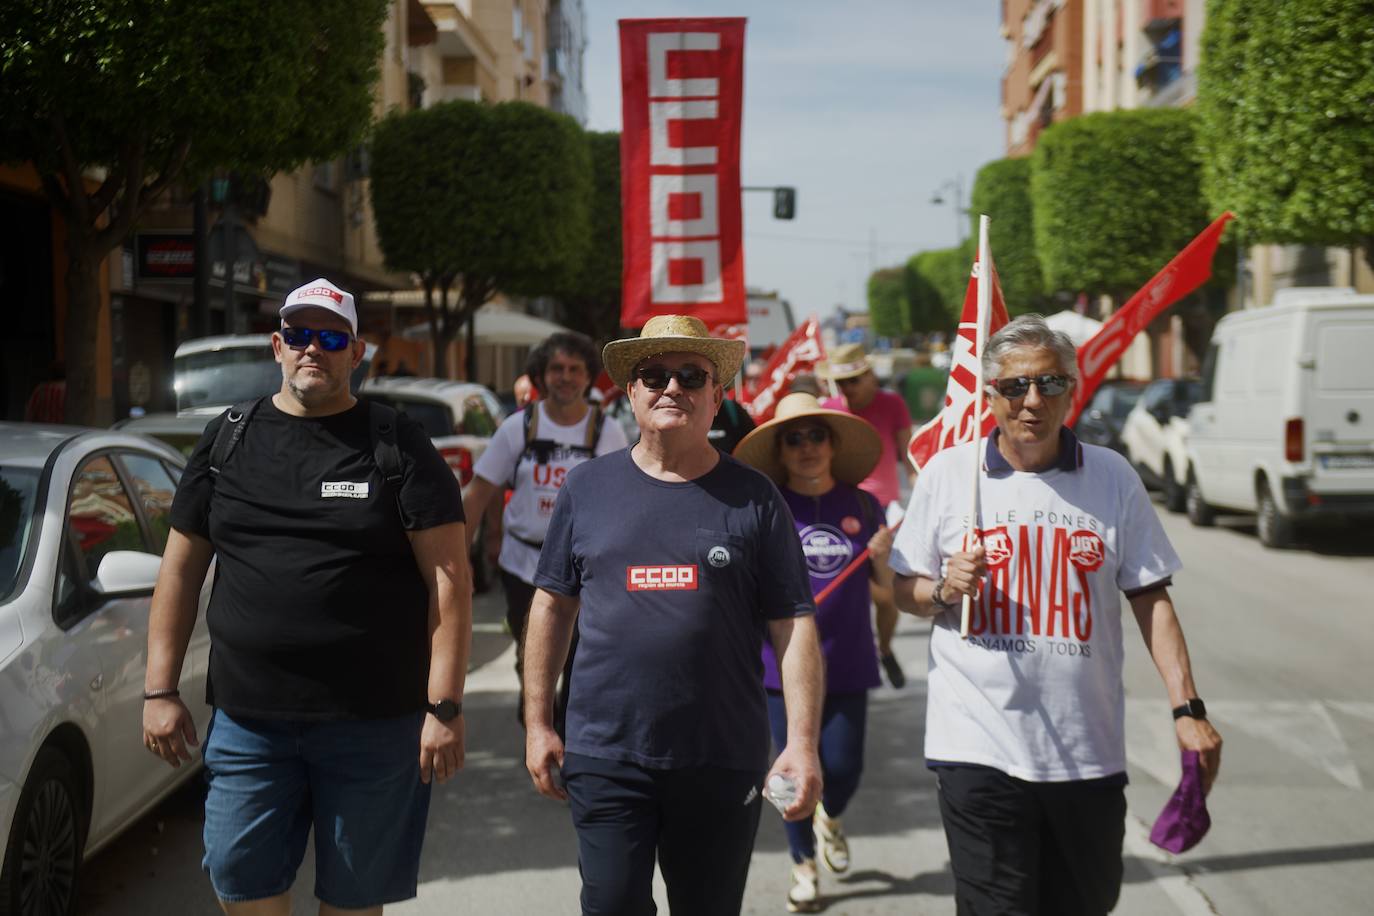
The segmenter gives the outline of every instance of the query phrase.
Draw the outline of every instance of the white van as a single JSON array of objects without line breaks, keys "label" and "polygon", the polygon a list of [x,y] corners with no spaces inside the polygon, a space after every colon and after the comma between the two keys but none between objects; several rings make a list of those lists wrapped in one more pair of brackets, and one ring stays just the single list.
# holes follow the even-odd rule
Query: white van
[{"label": "white van", "polygon": [[1190,413],[1187,440],[1186,509],[1194,525],[1211,525],[1216,510],[1256,513],[1259,539],[1269,547],[1290,546],[1299,525],[1321,521],[1346,522],[1374,518],[1374,295],[1358,295],[1348,288],[1294,288],[1279,291],[1272,306],[1228,314],[1217,325],[1204,363],[1201,398]]}]

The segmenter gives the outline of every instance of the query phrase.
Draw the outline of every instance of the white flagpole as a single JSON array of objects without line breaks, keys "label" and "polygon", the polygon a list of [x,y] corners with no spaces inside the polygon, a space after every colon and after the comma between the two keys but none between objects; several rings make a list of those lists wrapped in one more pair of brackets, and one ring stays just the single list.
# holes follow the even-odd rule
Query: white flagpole
[{"label": "white flagpole", "polygon": [[[969,513],[964,540],[964,549],[969,551],[974,542],[980,516],[980,482],[982,457],[982,426],[984,385],[982,359],[989,328],[992,298],[992,273],[988,231],[989,219],[987,215],[980,214],[977,287],[977,307],[974,361],[975,365],[974,442],[972,469],[972,490]],[[967,638],[969,633],[972,597],[965,595],[962,602],[960,630],[960,638]]]}]

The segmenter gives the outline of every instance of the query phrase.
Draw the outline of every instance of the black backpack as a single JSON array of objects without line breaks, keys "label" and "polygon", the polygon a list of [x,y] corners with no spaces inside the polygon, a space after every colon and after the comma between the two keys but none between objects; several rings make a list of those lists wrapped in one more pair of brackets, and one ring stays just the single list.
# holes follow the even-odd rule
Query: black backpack
[{"label": "black backpack", "polygon": [[[538,438],[538,411],[536,403],[531,403],[524,408],[523,424],[525,448],[517,458],[509,476],[508,486],[514,488],[516,475],[519,465],[526,456],[531,456],[537,464],[547,464],[551,458],[553,451],[561,445],[555,440]],[[591,413],[587,421],[585,442],[581,445],[562,445],[571,451],[594,458],[596,445],[599,441],[606,416],[598,404],[593,403],[588,406]]]},{"label": "black backpack", "polygon": [[[402,478],[402,463],[396,436],[397,411],[389,406],[368,400],[371,444],[375,463],[399,503],[400,489]],[[240,403],[228,408],[210,451],[210,468],[212,479],[217,478],[234,449],[242,438],[250,420],[267,396]]]}]

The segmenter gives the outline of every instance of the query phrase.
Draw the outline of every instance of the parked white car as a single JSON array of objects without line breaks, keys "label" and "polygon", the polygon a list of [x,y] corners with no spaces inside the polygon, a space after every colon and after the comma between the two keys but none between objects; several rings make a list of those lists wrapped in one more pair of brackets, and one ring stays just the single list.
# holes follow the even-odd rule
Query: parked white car
[{"label": "parked white car", "polygon": [[[0,913],[70,913],[81,864],[197,771],[201,760],[174,769],[144,749],[141,736],[149,604],[169,529],[170,504],[185,461],[174,449],[142,436],[72,427],[0,423],[0,842]],[[211,574],[200,594],[200,610],[178,685],[203,738],[211,711],[203,703],[210,642],[203,615],[209,598]]]},{"label": "parked white car", "polygon": [[[406,414],[421,424],[466,491],[473,478],[475,463],[489,445],[492,436],[505,418],[504,408],[495,394],[480,384],[432,378],[408,377],[380,377],[366,380],[359,391],[360,399],[376,401]],[[490,588],[495,574],[485,549],[486,527],[482,520],[469,519],[466,524],[476,527],[471,558],[475,591],[483,592]]]},{"label": "parked white car", "polygon": [[1201,397],[1191,413],[1188,439],[1187,511],[1194,524],[1209,525],[1216,510],[1256,513],[1259,539],[1269,547],[1288,547],[1300,525],[1325,521],[1349,523],[1374,519],[1374,316],[1374,295],[1358,295],[1349,289],[1282,289],[1272,306],[1228,314],[1217,324],[1204,366]]},{"label": "parked white car", "polygon": [[1127,454],[1148,487],[1162,491],[1168,511],[1183,512],[1185,507],[1184,473],[1188,465],[1185,442],[1189,412],[1201,393],[1201,383],[1196,379],[1158,379],[1146,386],[1140,398],[1125,418],[1120,437]]}]

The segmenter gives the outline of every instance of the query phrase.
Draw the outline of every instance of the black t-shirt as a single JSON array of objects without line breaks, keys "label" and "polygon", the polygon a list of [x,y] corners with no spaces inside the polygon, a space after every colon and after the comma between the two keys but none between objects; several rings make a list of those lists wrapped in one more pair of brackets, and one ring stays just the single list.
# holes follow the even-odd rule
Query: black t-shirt
[{"label": "black t-shirt", "polygon": [[171,514],[173,528],[209,539],[217,554],[216,582],[207,614],[211,645],[207,702],[233,715],[275,719],[320,720],[398,716],[421,709],[428,699],[428,595],[406,533],[463,520],[459,483],[418,424],[399,414],[396,431],[403,472],[399,495],[386,482],[374,459],[368,404],[360,402],[341,414],[305,419],[284,414],[267,399],[259,406],[217,479],[209,471],[210,451],[224,416],[210,423],[193,453],[177,490]]},{"label": "black t-shirt", "polygon": [[534,584],[553,593],[580,597],[579,638],[570,684],[566,747],[571,752],[661,769],[707,766],[752,770],[766,766],[769,738],[760,654],[767,621],[814,613],[805,562],[790,511],[774,484],[760,473],[723,454],[713,470],[685,484],[661,481],[641,472],[627,449],[586,462],[570,472],[555,504]]}]

